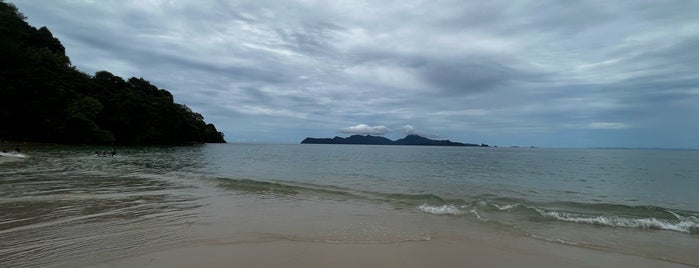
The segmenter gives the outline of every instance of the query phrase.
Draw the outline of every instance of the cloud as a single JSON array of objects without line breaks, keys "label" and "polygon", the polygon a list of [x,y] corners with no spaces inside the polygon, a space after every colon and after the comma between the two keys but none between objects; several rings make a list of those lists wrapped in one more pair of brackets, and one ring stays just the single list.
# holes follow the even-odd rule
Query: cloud
[{"label": "cloud", "polygon": [[406,125],[401,128],[401,133],[402,133],[406,135],[411,135],[416,134],[415,129],[413,126],[409,125]]},{"label": "cloud", "polygon": [[[581,2],[559,1],[474,1],[448,0],[326,1],[314,0],[266,1],[154,1],[22,0],[15,3],[35,28],[45,25],[61,40],[73,64],[87,73],[105,69],[119,76],[140,76],[173,93],[175,100],[201,112],[232,140],[295,141],[300,136],[325,136],[337,132],[380,135],[392,133],[386,126],[353,125],[357,122],[379,122],[388,126],[414,125],[454,140],[470,141],[475,137],[493,143],[539,142],[539,146],[623,146],[629,144],[656,143],[662,140],[677,142],[679,146],[699,148],[698,141],[681,137],[699,135],[699,116],[686,116],[699,114],[699,49],[699,25],[692,12],[699,9],[699,1],[651,1],[633,2],[593,0]],[[416,133],[415,129],[396,127],[395,132]],[[581,143],[580,136],[593,137]],[[627,134],[623,140],[612,135]]]},{"label": "cloud", "polygon": [[351,134],[364,135],[383,135],[387,134],[389,131],[388,127],[382,126],[371,126],[364,124],[360,124],[358,125],[349,127],[339,130],[343,133]]},{"label": "cloud", "polygon": [[595,129],[625,129],[631,127],[629,124],[617,122],[593,122],[585,126],[588,128]]},{"label": "cloud", "polygon": [[432,138],[439,138],[440,136],[441,135],[432,134],[421,131],[419,131],[414,127],[411,125],[405,125],[399,129],[399,132],[404,135],[418,135],[423,137]]}]

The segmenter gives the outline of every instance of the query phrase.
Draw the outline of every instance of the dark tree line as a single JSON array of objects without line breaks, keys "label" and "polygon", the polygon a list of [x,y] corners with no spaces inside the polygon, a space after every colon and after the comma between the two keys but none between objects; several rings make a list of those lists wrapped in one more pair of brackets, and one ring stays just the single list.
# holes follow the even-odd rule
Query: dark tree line
[{"label": "dark tree line", "polygon": [[142,78],[131,78],[125,80],[106,71],[101,71],[91,75],[82,72],[73,67],[60,41],[45,27],[37,29],[28,24],[24,15],[12,4],[0,1],[0,138],[21,141],[34,141],[68,143],[168,144],[212,142],[224,142],[223,135],[213,124],[207,124],[202,115],[192,111],[185,105],[174,103],[173,97],[168,91],[158,88]]}]

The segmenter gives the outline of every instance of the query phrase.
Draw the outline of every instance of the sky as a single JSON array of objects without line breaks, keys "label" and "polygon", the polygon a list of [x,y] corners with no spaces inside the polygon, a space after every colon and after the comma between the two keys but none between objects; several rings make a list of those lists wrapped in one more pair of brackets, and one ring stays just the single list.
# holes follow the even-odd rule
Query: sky
[{"label": "sky", "polygon": [[173,94],[177,103],[185,104],[217,126],[229,142],[297,143],[306,137],[328,137],[361,134],[381,135],[394,139],[410,134],[470,143],[486,143],[499,146],[699,148],[699,1],[554,1],[382,0],[330,1],[127,0],[12,0],[33,27],[47,26],[64,45],[73,65],[90,75],[102,69],[123,77],[141,77]]}]

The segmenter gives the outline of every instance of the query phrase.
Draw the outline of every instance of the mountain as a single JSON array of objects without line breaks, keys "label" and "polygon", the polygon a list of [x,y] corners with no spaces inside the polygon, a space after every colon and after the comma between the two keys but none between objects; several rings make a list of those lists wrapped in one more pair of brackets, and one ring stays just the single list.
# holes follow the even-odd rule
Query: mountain
[{"label": "mountain", "polygon": [[449,140],[434,140],[417,135],[409,135],[404,138],[396,141],[395,140],[394,144],[399,145],[417,145],[440,146],[480,146],[476,144],[468,144],[457,142],[453,142]]},{"label": "mountain", "polygon": [[337,136],[333,138],[312,138],[308,137],[301,141],[301,144],[351,144],[374,145],[409,145],[432,146],[474,146],[489,147],[485,144],[480,145],[468,143],[453,142],[449,140],[435,140],[416,135],[408,135],[404,138],[394,141],[384,137],[368,135],[353,135],[346,138],[339,137]]},{"label": "mountain", "polygon": [[378,136],[366,135],[367,136],[359,135],[353,135],[346,138],[339,137],[337,136],[333,138],[306,138],[300,143],[305,144],[360,144],[383,145],[391,145],[395,142],[387,138]]}]

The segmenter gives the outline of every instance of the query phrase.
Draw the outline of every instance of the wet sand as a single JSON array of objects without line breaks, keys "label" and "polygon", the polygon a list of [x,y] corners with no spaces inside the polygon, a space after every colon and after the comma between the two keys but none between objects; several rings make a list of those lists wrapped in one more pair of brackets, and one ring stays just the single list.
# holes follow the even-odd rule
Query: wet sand
[{"label": "wet sand", "polygon": [[93,267],[691,267],[684,265],[641,257],[600,251],[545,242],[527,238],[506,238],[500,237],[495,240],[480,240],[461,237],[436,238],[430,241],[393,243],[389,244],[339,244],[282,240],[266,241],[211,241],[196,245],[192,245],[89,265]]},{"label": "wet sand", "polygon": [[17,161],[21,159],[18,158],[12,157],[1,157],[0,155],[0,164],[11,162]]},{"label": "wet sand", "polygon": [[568,267],[697,267],[667,260],[646,257],[600,248],[589,248],[579,245],[575,246],[528,237],[508,229],[478,221],[470,222],[457,217],[441,216],[397,210],[379,205],[365,203],[300,200],[281,202],[277,199],[250,198],[242,196],[225,196],[212,197],[210,205],[201,208],[201,217],[207,220],[191,225],[190,231],[191,239],[149,252],[140,252],[107,260],[97,260],[93,263],[77,263],[85,267],[270,267]]},{"label": "wet sand", "polygon": [[[189,153],[173,153],[171,148],[156,151],[137,148],[113,158],[94,157],[94,146],[77,150],[26,150],[29,157],[24,161],[4,164],[0,169],[4,184],[0,211],[9,212],[0,216],[0,267],[17,267],[699,267],[696,236],[669,230],[622,228],[585,224],[572,224],[546,219],[538,225],[546,231],[522,227],[532,220],[507,222],[484,218],[477,214],[442,213],[420,209],[419,203],[430,202],[432,195],[392,194],[405,193],[400,184],[385,184],[382,192],[353,191],[327,183],[327,187],[312,184],[279,182],[272,179],[248,179],[200,170]],[[345,180],[344,172],[334,171],[326,180]],[[181,148],[187,152],[193,148]]]},{"label": "wet sand", "polygon": [[21,161],[25,159],[25,158],[18,157],[6,156],[0,156],[0,164],[2,164],[12,162]]}]

